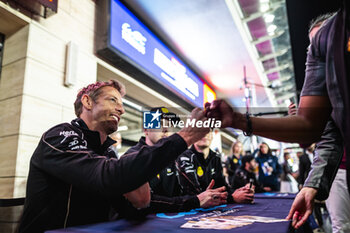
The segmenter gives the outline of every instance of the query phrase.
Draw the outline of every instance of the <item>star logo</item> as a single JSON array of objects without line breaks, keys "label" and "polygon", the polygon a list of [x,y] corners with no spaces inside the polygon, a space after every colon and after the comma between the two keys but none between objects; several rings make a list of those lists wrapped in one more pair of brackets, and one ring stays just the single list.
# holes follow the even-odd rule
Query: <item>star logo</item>
[{"label": "star logo", "polygon": [[163,114],[159,112],[159,110],[155,111],[157,112],[144,112],[143,115],[143,128],[146,129],[160,129],[161,127],[161,117],[159,117]]},{"label": "star logo", "polygon": [[158,112],[160,111],[158,109],[155,113],[151,113],[151,114],[153,117],[151,121],[152,122],[156,119],[162,115],[163,114]]}]

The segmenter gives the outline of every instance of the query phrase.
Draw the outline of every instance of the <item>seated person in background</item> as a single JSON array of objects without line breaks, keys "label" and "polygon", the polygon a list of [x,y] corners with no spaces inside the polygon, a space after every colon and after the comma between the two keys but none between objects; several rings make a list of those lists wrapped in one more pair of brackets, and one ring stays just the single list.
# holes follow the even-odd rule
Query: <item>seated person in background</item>
[{"label": "seated person in background", "polygon": [[225,186],[229,194],[227,200],[230,203],[234,202],[239,203],[252,203],[254,196],[254,191],[246,187],[240,188],[234,192],[229,188],[227,186],[224,179],[222,171],[221,158],[214,152],[210,150],[210,146],[212,139],[212,134],[211,132],[198,141],[189,149],[180,155],[176,161],[176,165],[179,172],[179,180],[181,187],[185,194],[198,194],[204,191],[211,181],[212,179],[216,182],[214,188]]},{"label": "seated person in background", "polygon": [[224,164],[223,171],[225,178],[230,187],[232,187],[233,183],[233,179],[235,174],[235,172],[241,165],[241,161],[243,149],[242,143],[239,141],[237,141],[232,144],[231,149],[232,154],[229,156],[227,158]]},{"label": "seated person in background", "polygon": [[258,163],[259,167],[259,182],[265,187],[270,187],[272,192],[273,191],[279,191],[280,189],[280,183],[278,179],[278,178],[282,171],[281,165],[278,162],[278,158],[275,156],[271,154],[271,150],[267,143],[263,142],[260,146],[260,149],[256,158],[256,162]]},{"label": "seated person in background", "polygon": [[[95,223],[109,220],[109,212],[112,207],[120,214],[124,206],[131,205],[137,208],[143,208],[148,206],[150,202],[150,189],[147,181],[152,178],[169,163],[174,160],[193,143],[208,133],[210,129],[202,128],[186,127],[177,133],[163,140],[153,147],[146,146],[141,150],[118,160],[115,154],[109,147],[116,142],[107,136],[116,131],[121,117],[124,112],[122,97],[125,93],[124,86],[117,81],[113,80],[107,82],[97,82],[82,89],[78,94],[74,105],[77,118],[70,123],[65,123],[55,126],[44,133],[31,159],[24,208],[19,227],[18,232],[39,233],[48,230]],[[197,108],[192,111],[192,119],[204,121],[206,117],[203,111]]]},{"label": "seated person in background", "polygon": [[242,165],[237,169],[233,179],[233,188],[236,189],[240,188],[245,186],[251,182],[255,187],[255,192],[259,193],[260,192],[266,192],[271,191],[271,188],[267,187],[265,187],[257,181],[256,176],[254,172],[257,166],[257,164],[254,158],[255,157],[251,155],[247,155],[242,158]]},{"label": "seated person in background", "polygon": [[[178,173],[176,169],[175,163],[174,161],[169,164],[154,177],[149,181],[152,194],[151,199],[150,207],[147,211],[154,212],[176,212],[187,211],[198,207],[206,208],[226,203],[227,196],[227,192],[225,192],[225,187],[221,187],[216,189],[211,189],[214,184],[213,182],[209,185],[207,189],[197,195],[183,195],[178,181]],[[141,137],[137,145],[133,146],[125,153],[128,154],[136,153],[141,150],[142,150],[145,145],[152,146],[156,145],[160,140],[169,136],[174,133],[175,128],[163,127],[163,125],[169,125],[168,121],[176,122],[180,120],[174,113],[170,113],[167,108],[163,107],[154,108],[149,111],[154,112],[158,111],[158,112],[162,113],[161,118],[161,129],[144,129],[145,137]],[[164,156],[168,152],[164,151]],[[165,124],[162,123],[166,120]]]}]

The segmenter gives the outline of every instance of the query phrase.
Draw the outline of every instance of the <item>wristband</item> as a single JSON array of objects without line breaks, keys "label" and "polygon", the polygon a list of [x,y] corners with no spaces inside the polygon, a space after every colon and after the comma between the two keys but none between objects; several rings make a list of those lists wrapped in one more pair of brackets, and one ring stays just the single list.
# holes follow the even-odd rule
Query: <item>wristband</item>
[{"label": "wristband", "polygon": [[250,115],[247,111],[246,114],[247,126],[246,131],[243,131],[243,134],[246,136],[251,136],[253,132],[251,118],[250,120]]}]

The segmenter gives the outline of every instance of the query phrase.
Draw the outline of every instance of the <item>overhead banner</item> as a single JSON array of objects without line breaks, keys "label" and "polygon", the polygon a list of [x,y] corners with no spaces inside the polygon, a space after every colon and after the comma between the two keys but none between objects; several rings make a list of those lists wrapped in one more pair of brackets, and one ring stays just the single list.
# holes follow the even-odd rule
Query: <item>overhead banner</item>
[{"label": "overhead banner", "polygon": [[205,101],[215,99],[217,94],[193,72],[162,42],[129,10],[118,0],[111,0],[110,5],[109,43],[113,50],[129,58],[131,62],[155,80],[175,93],[188,101],[194,105],[199,107],[203,107]]}]

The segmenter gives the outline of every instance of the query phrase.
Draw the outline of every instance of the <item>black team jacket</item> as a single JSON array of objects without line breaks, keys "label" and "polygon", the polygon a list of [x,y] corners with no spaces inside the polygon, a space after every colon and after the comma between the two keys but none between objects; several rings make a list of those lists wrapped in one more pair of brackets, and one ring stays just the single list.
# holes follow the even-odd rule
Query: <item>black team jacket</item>
[{"label": "black team jacket", "polygon": [[[148,211],[153,213],[166,212],[176,212],[187,211],[195,208],[199,208],[200,204],[198,199],[196,195],[182,195],[182,191],[178,182],[178,173],[174,161],[169,163],[167,167],[162,170],[155,176],[149,180],[149,182],[152,192],[151,199],[151,203]],[[137,145],[130,148],[125,154],[136,153],[146,146],[145,137],[141,137]],[[167,152],[163,155],[166,156]]]},{"label": "black team jacket", "polygon": [[161,140],[153,147],[144,146],[138,151],[130,154],[118,160],[108,147],[116,142],[109,138],[101,145],[99,133],[88,129],[84,121],[78,118],[69,123],[59,124],[44,133],[31,159],[23,214],[20,221],[18,232],[40,233],[50,229],[63,228],[78,225],[90,224],[109,220],[111,205],[119,213],[123,213],[123,208],[128,205],[122,194],[132,191],[145,183],[153,177],[187,148],[186,142],[177,134]]},{"label": "black team jacket", "polygon": [[176,161],[177,167],[179,171],[179,179],[181,187],[185,194],[193,195],[198,194],[206,190],[212,179],[214,179],[215,183],[214,188],[225,186],[228,193],[228,197],[227,201],[232,204],[233,200],[232,195],[233,191],[229,188],[224,179],[221,159],[218,154],[211,150],[210,151],[208,157],[204,160],[204,155],[196,150],[194,146],[193,146],[180,155]]},{"label": "black team jacket", "polygon": [[243,187],[248,183],[249,183],[252,178],[253,184],[255,187],[255,192],[258,193],[264,192],[263,185],[261,184],[257,181],[255,173],[247,171],[242,166],[237,169],[233,178],[233,188],[236,189]]}]

